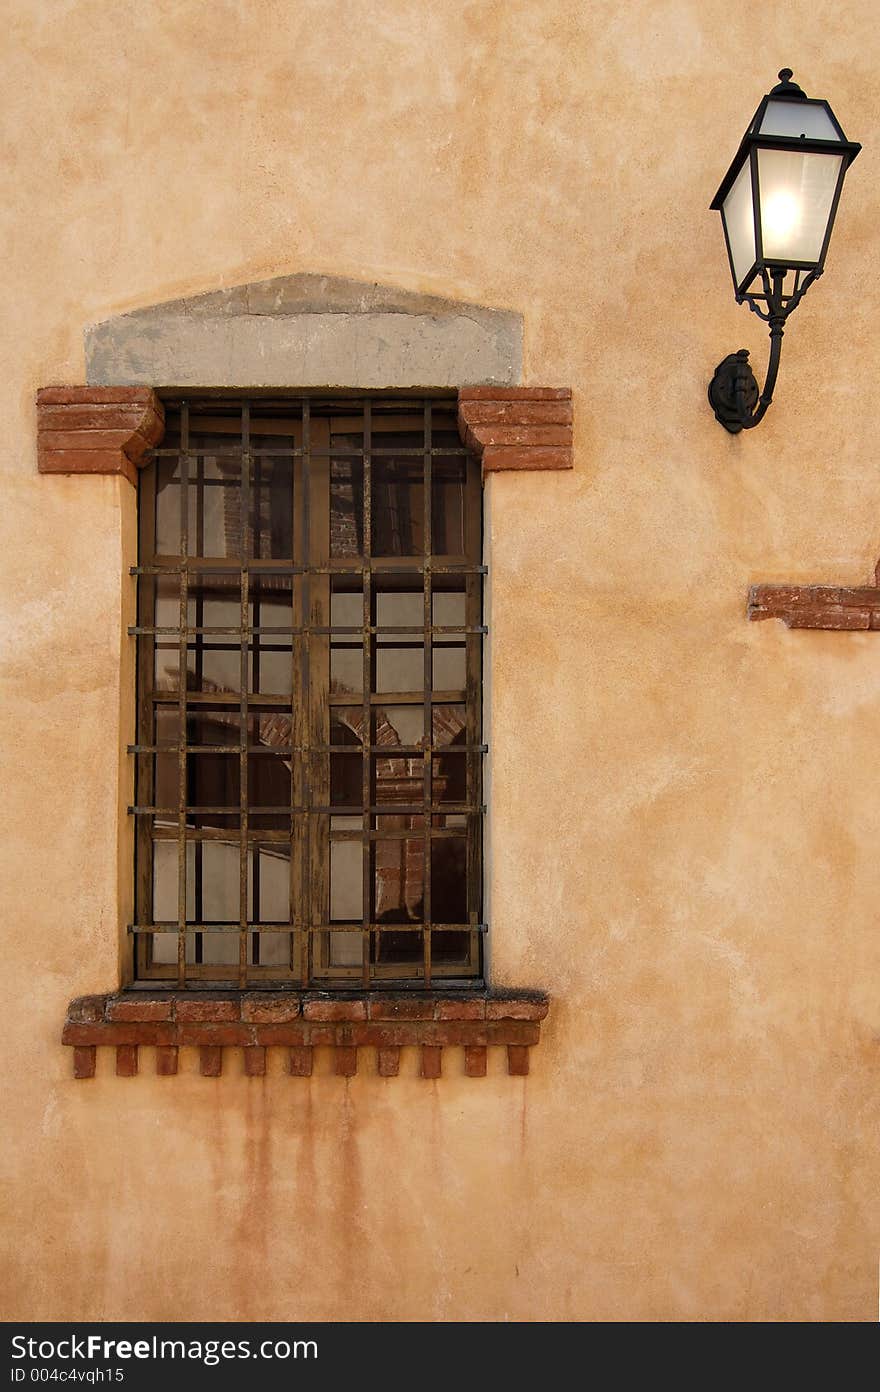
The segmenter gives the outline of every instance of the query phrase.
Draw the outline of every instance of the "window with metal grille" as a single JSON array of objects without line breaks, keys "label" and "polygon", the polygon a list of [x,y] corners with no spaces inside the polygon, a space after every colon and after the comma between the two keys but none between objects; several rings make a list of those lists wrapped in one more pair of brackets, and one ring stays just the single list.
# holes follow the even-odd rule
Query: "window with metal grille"
[{"label": "window with metal grille", "polygon": [[181,987],[207,983],[358,988],[458,984],[481,977],[481,776],[480,685],[482,634],[481,495],[479,462],[459,442],[453,398],[334,397],[168,400],[166,436],[140,477],[138,640],[135,977]]}]

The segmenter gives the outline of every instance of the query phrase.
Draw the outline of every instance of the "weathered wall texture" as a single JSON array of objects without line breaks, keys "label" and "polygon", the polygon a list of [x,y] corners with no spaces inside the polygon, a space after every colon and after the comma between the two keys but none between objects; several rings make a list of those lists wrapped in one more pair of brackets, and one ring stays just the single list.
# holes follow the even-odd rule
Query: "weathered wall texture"
[{"label": "weathered wall texture", "polygon": [[[880,550],[877,222],[880,39],[872,0],[837,7],[714,0],[486,0],[352,0],[153,0],[13,0],[4,13],[7,194],[0,207],[7,256],[0,347],[4,631],[3,918],[6,1318],[871,1319],[876,1313],[880,1210],[880,861],[876,853],[876,770],[880,739],[880,634],[800,634],[744,621],[747,585],[758,580],[866,581]],[[280,1076],[200,1078],[191,1058],[178,1078],[117,1080],[106,1057],[94,1082],[75,1083],[57,1037],[69,996],[114,988],[128,849],[118,823],[129,771],[117,753],[130,728],[129,580],[121,574],[134,496],[123,479],[37,477],[33,397],[40,384],[84,380],[83,328],[137,307],[297,271],[340,275],[505,309],[525,316],[525,383],[573,385],[576,429],[573,474],[494,476],[487,485],[491,571],[492,955],[495,982],[547,988],[555,1002],[528,1079],[467,1079],[453,1057],[439,1083],[419,1080],[414,1056],[397,1079]],[[759,431],[732,439],[711,418],[704,387],[717,360],[746,343],[763,371],[764,329],[733,301],[712,195],[752,111],[784,63],[810,94],[827,95],[863,153],[849,176],[826,273],[791,322],[776,403]]]}]

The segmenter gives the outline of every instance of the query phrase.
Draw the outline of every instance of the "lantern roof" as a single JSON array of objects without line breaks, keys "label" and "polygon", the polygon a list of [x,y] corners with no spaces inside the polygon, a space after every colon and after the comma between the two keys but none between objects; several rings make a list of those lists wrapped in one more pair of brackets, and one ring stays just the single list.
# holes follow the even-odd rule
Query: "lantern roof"
[{"label": "lantern roof", "polygon": [[762,100],[747,130],[710,206],[712,210],[719,210],[751,148],[755,146],[785,150],[797,149],[821,153],[844,154],[846,169],[861,150],[861,144],[848,141],[828,102],[823,99],[808,98],[799,85],[792,80],[792,69],[784,68],[778,74],[780,81]]}]

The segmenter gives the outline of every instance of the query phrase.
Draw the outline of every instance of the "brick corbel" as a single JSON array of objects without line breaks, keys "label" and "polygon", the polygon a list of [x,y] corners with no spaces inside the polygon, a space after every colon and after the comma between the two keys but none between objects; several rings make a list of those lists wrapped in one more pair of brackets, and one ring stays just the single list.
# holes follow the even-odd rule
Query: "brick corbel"
[{"label": "brick corbel", "polygon": [[56,386],[41,389],[37,394],[38,472],[54,474],[121,474],[135,486],[138,467],[144,462],[147,451],[161,441],[164,430],[164,408],[156,393],[149,387],[112,387]]},{"label": "brick corbel", "polygon": [[555,470],[572,468],[572,401],[570,388],[469,387],[458,390],[458,421],[462,442],[481,456],[484,472],[519,470]]},{"label": "brick corbel", "polygon": [[748,616],[750,620],[780,619],[791,629],[812,629],[836,631],[880,631],[880,562],[875,572],[874,585],[861,587],[845,587],[822,585],[765,584],[753,586],[749,594]]}]

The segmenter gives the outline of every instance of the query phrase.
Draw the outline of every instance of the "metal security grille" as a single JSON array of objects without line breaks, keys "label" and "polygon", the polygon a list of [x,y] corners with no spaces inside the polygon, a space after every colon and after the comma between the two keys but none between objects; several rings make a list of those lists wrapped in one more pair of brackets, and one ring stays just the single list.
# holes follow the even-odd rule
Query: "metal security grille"
[{"label": "metal security grille", "polygon": [[426,987],[481,976],[481,780],[480,687],[482,633],[481,494],[479,462],[459,442],[453,399],[299,398],[245,400],[217,398],[168,402],[166,438],[140,476],[137,733],[135,976],[180,987],[208,983]]}]

